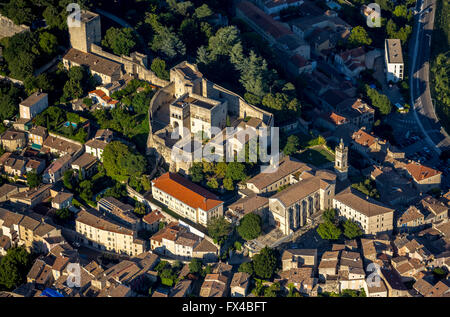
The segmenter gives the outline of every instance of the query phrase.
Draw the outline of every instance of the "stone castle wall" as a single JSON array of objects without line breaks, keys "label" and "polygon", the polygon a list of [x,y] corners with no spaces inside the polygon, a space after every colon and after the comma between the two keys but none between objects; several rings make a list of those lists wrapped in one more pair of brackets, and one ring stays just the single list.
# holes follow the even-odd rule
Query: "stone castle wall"
[{"label": "stone castle wall", "polygon": [[23,25],[16,25],[13,21],[6,17],[0,14],[0,39],[13,36],[16,34],[24,32],[30,31],[30,27]]},{"label": "stone castle wall", "polygon": [[169,82],[161,79],[157,77],[155,73],[148,69],[147,68],[147,56],[137,53],[132,53],[131,56],[118,56],[105,51],[98,45],[92,44],[90,49],[92,53],[105,58],[116,62],[122,64],[126,73],[135,76],[139,79],[147,81],[157,86],[162,87],[168,86]]}]

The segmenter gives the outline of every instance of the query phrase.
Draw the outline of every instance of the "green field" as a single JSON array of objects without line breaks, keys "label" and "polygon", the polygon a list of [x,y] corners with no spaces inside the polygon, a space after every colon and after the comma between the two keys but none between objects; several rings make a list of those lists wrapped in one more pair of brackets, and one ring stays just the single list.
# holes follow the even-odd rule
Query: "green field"
[{"label": "green field", "polygon": [[306,163],[312,164],[312,165],[316,166],[320,166],[330,162],[334,162],[334,156],[324,148],[322,147],[317,147],[313,148],[310,148],[297,155],[298,159]]}]

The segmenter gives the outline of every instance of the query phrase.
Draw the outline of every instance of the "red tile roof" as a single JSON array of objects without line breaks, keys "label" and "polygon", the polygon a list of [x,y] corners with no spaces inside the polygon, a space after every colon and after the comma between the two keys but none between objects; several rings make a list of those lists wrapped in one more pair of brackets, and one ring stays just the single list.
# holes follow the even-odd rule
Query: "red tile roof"
[{"label": "red tile roof", "polygon": [[162,214],[160,210],[152,210],[151,212],[143,217],[143,221],[146,223],[151,224],[155,223],[155,222],[165,218],[163,214]]},{"label": "red tile roof", "polygon": [[89,92],[90,95],[93,94],[102,99],[107,103],[113,105],[117,104],[118,102],[118,101],[113,99],[108,96],[101,90],[97,90],[99,89]]},{"label": "red tile roof", "polygon": [[152,186],[160,190],[181,201],[191,207],[196,209],[199,208],[205,211],[208,211],[223,203],[218,197],[205,189],[195,184],[178,174],[169,172],[152,181]]},{"label": "red tile roof", "polygon": [[406,165],[406,168],[408,171],[416,181],[421,181],[428,178],[435,176],[439,174],[442,174],[442,172],[420,164],[418,163],[413,162]]}]

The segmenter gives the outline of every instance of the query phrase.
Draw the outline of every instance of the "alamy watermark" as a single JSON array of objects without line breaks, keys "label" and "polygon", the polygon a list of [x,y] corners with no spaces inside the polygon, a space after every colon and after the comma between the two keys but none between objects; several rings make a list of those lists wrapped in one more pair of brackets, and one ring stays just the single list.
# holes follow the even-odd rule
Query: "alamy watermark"
[{"label": "alamy watermark", "polygon": [[75,3],[71,3],[67,5],[66,10],[69,14],[67,18],[67,23],[68,27],[81,27],[81,8],[79,4]]},{"label": "alamy watermark", "polygon": [[172,140],[177,140],[171,151],[171,160],[174,162],[200,162],[204,160],[210,162],[229,162],[268,163],[261,166],[261,173],[271,173],[276,171],[278,167],[280,151],[279,150],[279,127],[263,128],[261,127],[257,129],[252,127],[242,128],[238,128],[228,127],[223,130],[217,127],[212,127],[207,135],[212,139],[205,137],[205,132],[201,131],[192,135],[189,129],[184,127],[174,129],[170,136]]},{"label": "alamy watermark", "polygon": [[376,3],[371,3],[366,6],[365,11],[366,13],[370,12],[369,13],[366,18],[366,22],[368,27],[374,28],[381,27],[381,10],[380,6]]}]

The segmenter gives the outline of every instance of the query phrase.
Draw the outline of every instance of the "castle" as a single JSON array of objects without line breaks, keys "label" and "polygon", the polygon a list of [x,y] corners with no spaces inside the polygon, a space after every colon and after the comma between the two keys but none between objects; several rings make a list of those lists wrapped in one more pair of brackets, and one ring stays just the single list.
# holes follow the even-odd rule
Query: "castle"
[{"label": "castle", "polygon": [[[126,75],[135,78],[147,81],[162,88],[158,90],[152,99],[149,109],[149,118],[150,130],[147,143],[147,153],[159,155],[169,164],[171,171],[179,171],[187,174],[193,161],[195,151],[202,151],[205,145],[189,138],[200,133],[204,140],[214,139],[220,131],[224,130],[228,125],[242,132],[244,139],[247,128],[252,128],[254,132],[259,128],[272,128],[274,119],[272,114],[249,104],[240,96],[206,79],[196,66],[185,61],[177,65],[170,70],[170,81],[168,82],[157,77],[152,71],[147,68],[148,63],[146,55],[134,52],[129,56],[118,56],[104,51],[99,45],[101,41],[101,24],[99,15],[89,11],[82,11],[80,16],[79,25],[69,25],[71,47],[63,57],[63,63],[66,69],[76,66],[85,66],[95,78],[104,85],[117,82]],[[186,152],[176,147],[180,146],[179,138],[173,138],[173,131],[182,132],[183,142],[192,143],[194,150]],[[182,161],[174,160],[172,155],[174,148],[186,158]],[[234,152],[241,150],[244,144],[234,141]],[[218,152],[225,153],[224,149],[219,147]]]},{"label": "castle", "polygon": [[74,66],[85,66],[95,78],[103,84],[107,84],[118,81],[126,74],[138,79],[148,81],[157,86],[163,87],[167,85],[167,81],[158,78],[155,73],[148,69],[147,55],[136,52],[134,52],[129,56],[118,56],[104,51],[99,45],[102,39],[101,30],[101,22],[99,14],[84,10],[80,14],[79,25],[68,25],[69,30],[71,47],[63,57],[63,64],[67,70]]},{"label": "castle", "polygon": [[[197,152],[201,151],[214,140],[218,133],[223,133],[229,121],[228,126],[247,134],[250,127],[256,132],[258,128],[269,129],[273,127],[274,119],[273,114],[249,104],[240,96],[206,79],[196,66],[185,61],[170,69],[170,83],[156,93],[151,102],[149,111],[150,131],[147,144],[149,151],[159,153],[170,166],[170,170],[187,174]],[[187,152],[181,149],[183,141],[191,144],[191,150]],[[183,161],[173,159],[173,151],[179,151],[180,156],[184,157]],[[203,140],[210,141],[201,143],[196,139],[190,137],[202,133]],[[219,147],[218,152],[224,153],[223,144],[214,144]],[[174,138],[173,132],[178,132],[182,139]],[[188,131],[188,135],[184,134],[183,130]],[[237,148],[242,149],[243,144]],[[230,134],[225,137],[230,138]]]}]

